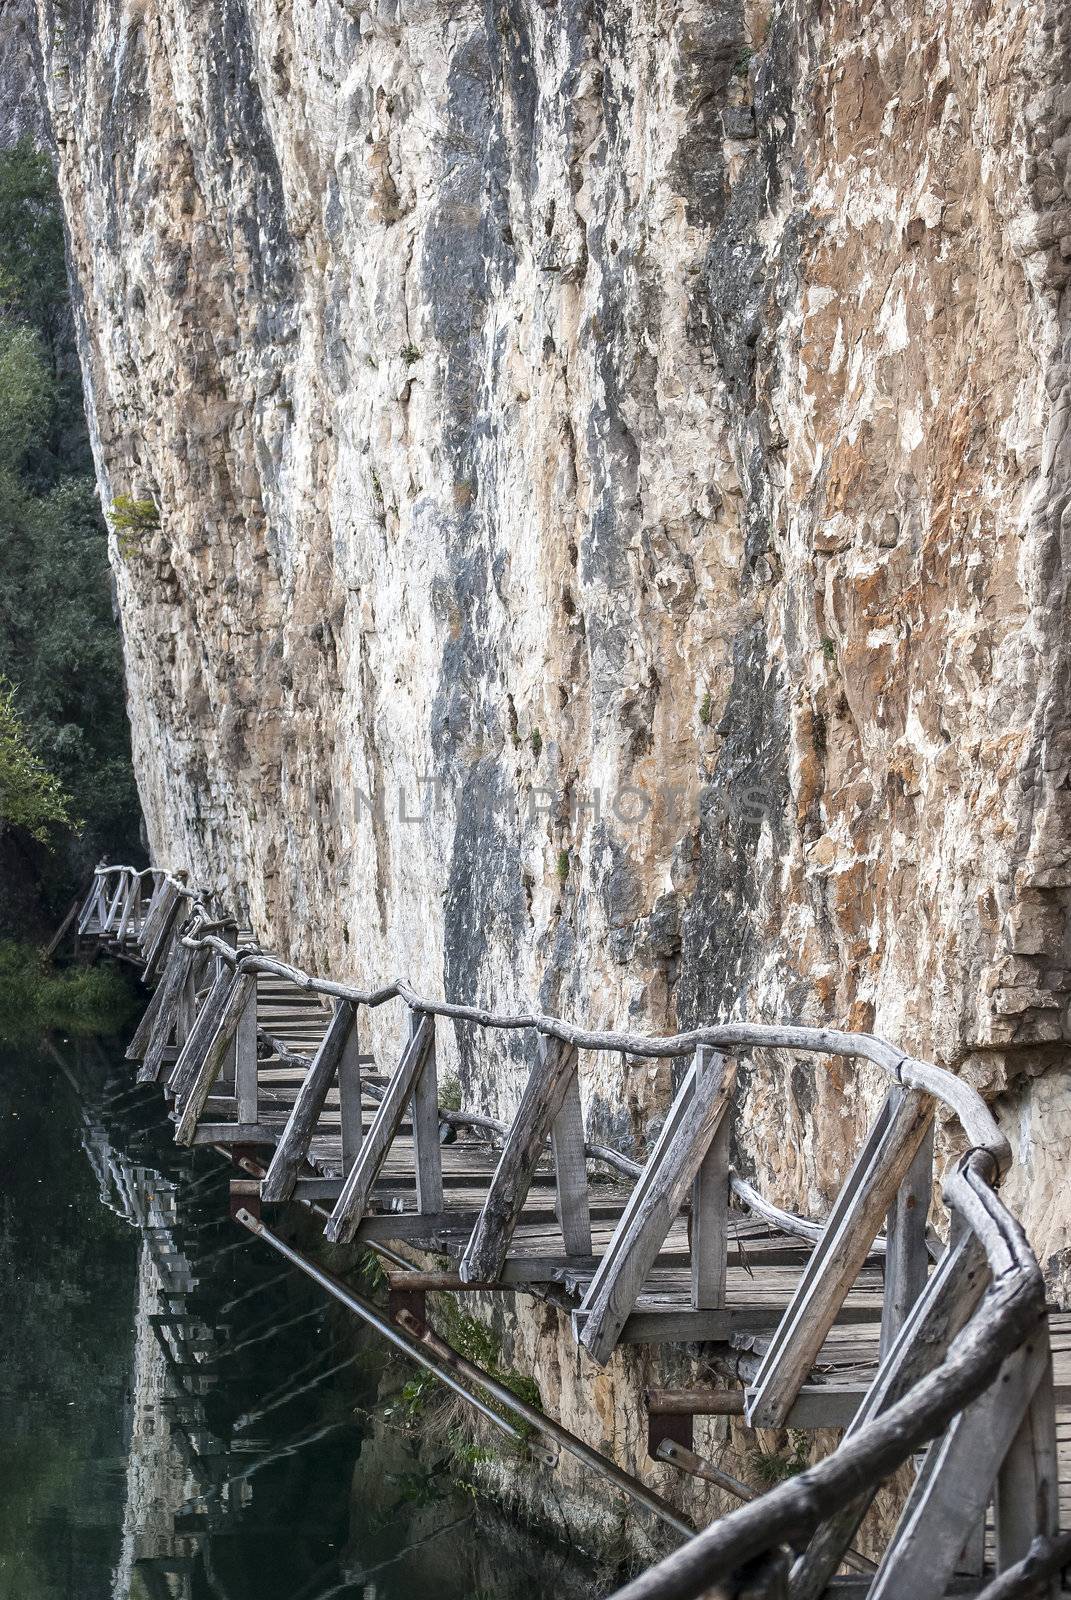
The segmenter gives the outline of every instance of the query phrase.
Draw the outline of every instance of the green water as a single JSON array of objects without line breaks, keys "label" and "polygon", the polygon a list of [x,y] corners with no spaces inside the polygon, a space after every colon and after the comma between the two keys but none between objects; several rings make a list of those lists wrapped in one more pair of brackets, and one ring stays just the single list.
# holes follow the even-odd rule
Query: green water
[{"label": "green water", "polygon": [[88,1040],[0,1052],[0,1600],[323,1600],[336,1595],[378,1600],[482,1600],[488,1596],[578,1597],[592,1593],[589,1565],[568,1546],[513,1525],[462,1481],[466,1474],[439,1432],[425,1438],[391,1425],[391,1400],[410,1373],[386,1362],[380,1341],[341,1326],[317,1289],[227,1220],[225,1166],[209,1152],[176,1152],[157,1090],[134,1091],[119,1049]]}]

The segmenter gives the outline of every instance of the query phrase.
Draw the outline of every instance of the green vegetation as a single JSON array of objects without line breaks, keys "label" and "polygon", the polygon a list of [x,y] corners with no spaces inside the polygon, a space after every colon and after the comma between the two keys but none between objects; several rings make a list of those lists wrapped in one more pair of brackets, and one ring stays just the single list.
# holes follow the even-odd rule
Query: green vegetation
[{"label": "green vegetation", "polygon": [[[448,1440],[454,1462],[472,1465],[493,1458],[492,1452],[474,1443],[461,1425],[461,1415],[454,1397],[429,1370],[421,1369],[407,1378],[387,1415],[407,1429],[420,1424],[423,1438],[427,1439],[431,1429],[442,1433]],[[436,1318],[442,1338],[454,1349],[531,1406],[542,1410],[541,1396],[536,1381],[503,1363],[500,1339],[486,1323],[459,1310],[454,1297],[446,1294],[435,1298]],[[493,1410],[509,1419],[525,1433],[530,1431],[527,1424],[485,1391],[476,1390]]]},{"label": "green vegetation", "polygon": [[[137,853],[140,816],[131,768],[122,679],[121,646],[113,616],[106,530],[97,500],[68,300],[61,216],[50,163],[25,140],[0,156],[0,680],[0,873],[5,883],[0,933],[21,931],[37,915],[45,927],[63,912],[101,856],[130,859]],[[75,837],[71,818],[85,818],[80,837]]]},{"label": "green vegetation", "polygon": [[70,1034],[88,1034],[118,1031],[135,1013],[139,1002],[123,976],[112,967],[82,967],[58,970],[45,963],[40,952],[26,945],[10,941],[0,942],[0,1042],[19,1043],[51,1028]]},{"label": "green vegetation", "polygon": [[823,654],[826,660],[833,661],[836,655],[836,648],[834,640],[829,637],[823,637],[821,644]]},{"label": "green vegetation", "polygon": [[754,50],[749,46],[743,46],[739,52],[733,67],[732,76],[737,77],[747,77],[751,62],[754,56]]},{"label": "green vegetation", "polygon": [[533,756],[537,761],[539,759],[543,746],[543,742],[541,733],[538,727],[532,729],[530,736],[530,745]]},{"label": "green vegetation", "polygon": [[450,1074],[440,1080],[438,1094],[438,1106],[440,1110],[445,1111],[460,1112],[462,1105],[462,1095],[460,1082],[457,1076]]},{"label": "green vegetation", "polygon": [[804,1430],[790,1429],[788,1433],[788,1447],[782,1451],[751,1450],[747,1456],[747,1465],[756,1484],[762,1491],[771,1488],[802,1471],[809,1465],[808,1436]]},{"label": "green vegetation", "polygon": [[68,799],[58,782],[30,747],[26,733],[15,705],[14,692],[0,677],[0,826],[21,828],[38,843],[46,843],[53,829],[72,826]]},{"label": "green vegetation", "polygon": [[570,869],[570,857],[568,849],[561,849],[557,855],[556,870],[557,876],[560,882],[564,884],[568,877]]},{"label": "green vegetation", "polygon": [[699,708],[699,720],[705,726],[709,726],[712,716],[712,700],[711,693],[708,689],[704,695]]},{"label": "green vegetation", "polygon": [[136,553],[144,537],[160,527],[160,515],[154,501],[150,499],[134,499],[128,496],[117,496],[112,505],[109,519],[113,531],[116,535],[121,553],[126,557]]},{"label": "green vegetation", "polygon": [[420,349],[410,342],[402,350],[401,355],[407,366],[410,366],[422,359],[422,353]]}]

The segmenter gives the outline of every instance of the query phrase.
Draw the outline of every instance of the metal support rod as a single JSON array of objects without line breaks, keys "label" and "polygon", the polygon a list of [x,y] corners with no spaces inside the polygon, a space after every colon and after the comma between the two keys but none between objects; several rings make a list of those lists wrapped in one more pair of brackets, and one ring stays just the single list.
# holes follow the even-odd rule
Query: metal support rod
[{"label": "metal support rod", "polygon": [[[762,1497],[758,1492],[673,1440],[663,1439],[655,1452],[658,1459],[667,1462],[692,1475],[711,1483],[744,1502],[750,1502]],[[874,1573],[877,1565],[851,1547],[845,1554],[844,1563],[857,1572]]]},{"label": "metal support rod", "polygon": [[520,1439],[532,1454],[549,1466],[557,1463],[557,1452],[526,1439],[464,1387],[461,1378],[480,1387],[527,1422],[538,1433],[553,1440],[688,1539],[694,1535],[695,1529],[658,1495],[499,1382],[461,1356],[435,1334],[402,1311],[397,1325],[384,1319],[375,1307],[298,1253],[243,1208],[235,1218],[342,1303],[422,1365],[501,1428]]},{"label": "metal support rod", "polygon": [[[380,1314],[374,1306],[296,1251],[242,1207],[237,1211],[235,1219],[336,1299],[415,1361],[429,1370],[447,1387],[478,1410],[492,1423],[532,1456],[549,1466],[556,1465],[557,1453],[546,1446],[530,1439],[471,1392],[449,1372],[440,1369],[413,1340]],[[493,1393],[496,1386],[475,1368],[471,1369],[480,1385]],[[522,1410],[510,1394],[512,1409]]]}]

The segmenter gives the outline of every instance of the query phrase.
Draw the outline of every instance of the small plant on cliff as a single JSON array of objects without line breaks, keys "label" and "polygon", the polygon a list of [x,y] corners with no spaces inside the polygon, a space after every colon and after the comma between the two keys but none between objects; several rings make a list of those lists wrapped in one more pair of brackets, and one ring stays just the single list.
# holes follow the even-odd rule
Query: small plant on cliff
[{"label": "small plant on cliff", "polygon": [[734,64],[732,76],[737,77],[746,77],[755,51],[749,46],[743,46],[739,52]]},{"label": "small plant on cliff", "polygon": [[408,343],[402,350],[401,355],[407,366],[411,366],[422,359],[422,353],[420,349],[412,343]]},{"label": "small plant on cliff", "polygon": [[700,705],[698,714],[700,722],[705,726],[709,726],[712,716],[712,699],[710,691],[706,690]]},{"label": "small plant on cliff", "polygon": [[112,530],[116,535],[120,551],[126,558],[134,553],[145,536],[159,530],[160,516],[158,508],[151,499],[137,499],[127,496],[118,496],[112,504],[109,519]]},{"label": "small plant on cliff", "polygon": [[558,854],[556,865],[556,873],[560,882],[564,884],[568,877],[570,869],[570,857],[568,849],[561,849]]},{"label": "small plant on cliff", "polygon": [[805,1431],[791,1428],[788,1433],[788,1448],[782,1451],[752,1450],[747,1457],[747,1463],[753,1477],[762,1489],[773,1487],[800,1472],[808,1465],[808,1437]]},{"label": "small plant on cliff", "polygon": [[543,747],[543,742],[541,733],[538,727],[532,729],[530,736],[530,746],[534,758],[538,761]]},{"label": "small plant on cliff", "polygon": [[460,1112],[462,1103],[460,1082],[456,1075],[448,1075],[441,1080],[439,1085],[438,1100],[439,1109],[445,1111]]},{"label": "small plant on cliff", "polygon": [[834,640],[828,636],[823,638],[821,646],[824,658],[828,661],[835,661],[836,652],[836,648]]}]

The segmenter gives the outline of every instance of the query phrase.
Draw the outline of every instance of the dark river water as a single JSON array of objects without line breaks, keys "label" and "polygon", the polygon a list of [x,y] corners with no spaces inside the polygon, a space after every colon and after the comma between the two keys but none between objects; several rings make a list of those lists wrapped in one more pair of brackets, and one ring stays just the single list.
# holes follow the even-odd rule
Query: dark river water
[{"label": "dark river water", "polygon": [[410,1371],[389,1364],[376,1337],[342,1330],[320,1292],[227,1219],[227,1168],[210,1152],[177,1152],[158,1090],[136,1090],[118,1047],[91,1040],[0,1051],[0,1600],[323,1600],[336,1595],[382,1600],[479,1600],[590,1595],[590,1569],[569,1547],[514,1525],[464,1484],[466,1469],[438,1429],[424,1437],[391,1424],[391,1407]]}]

